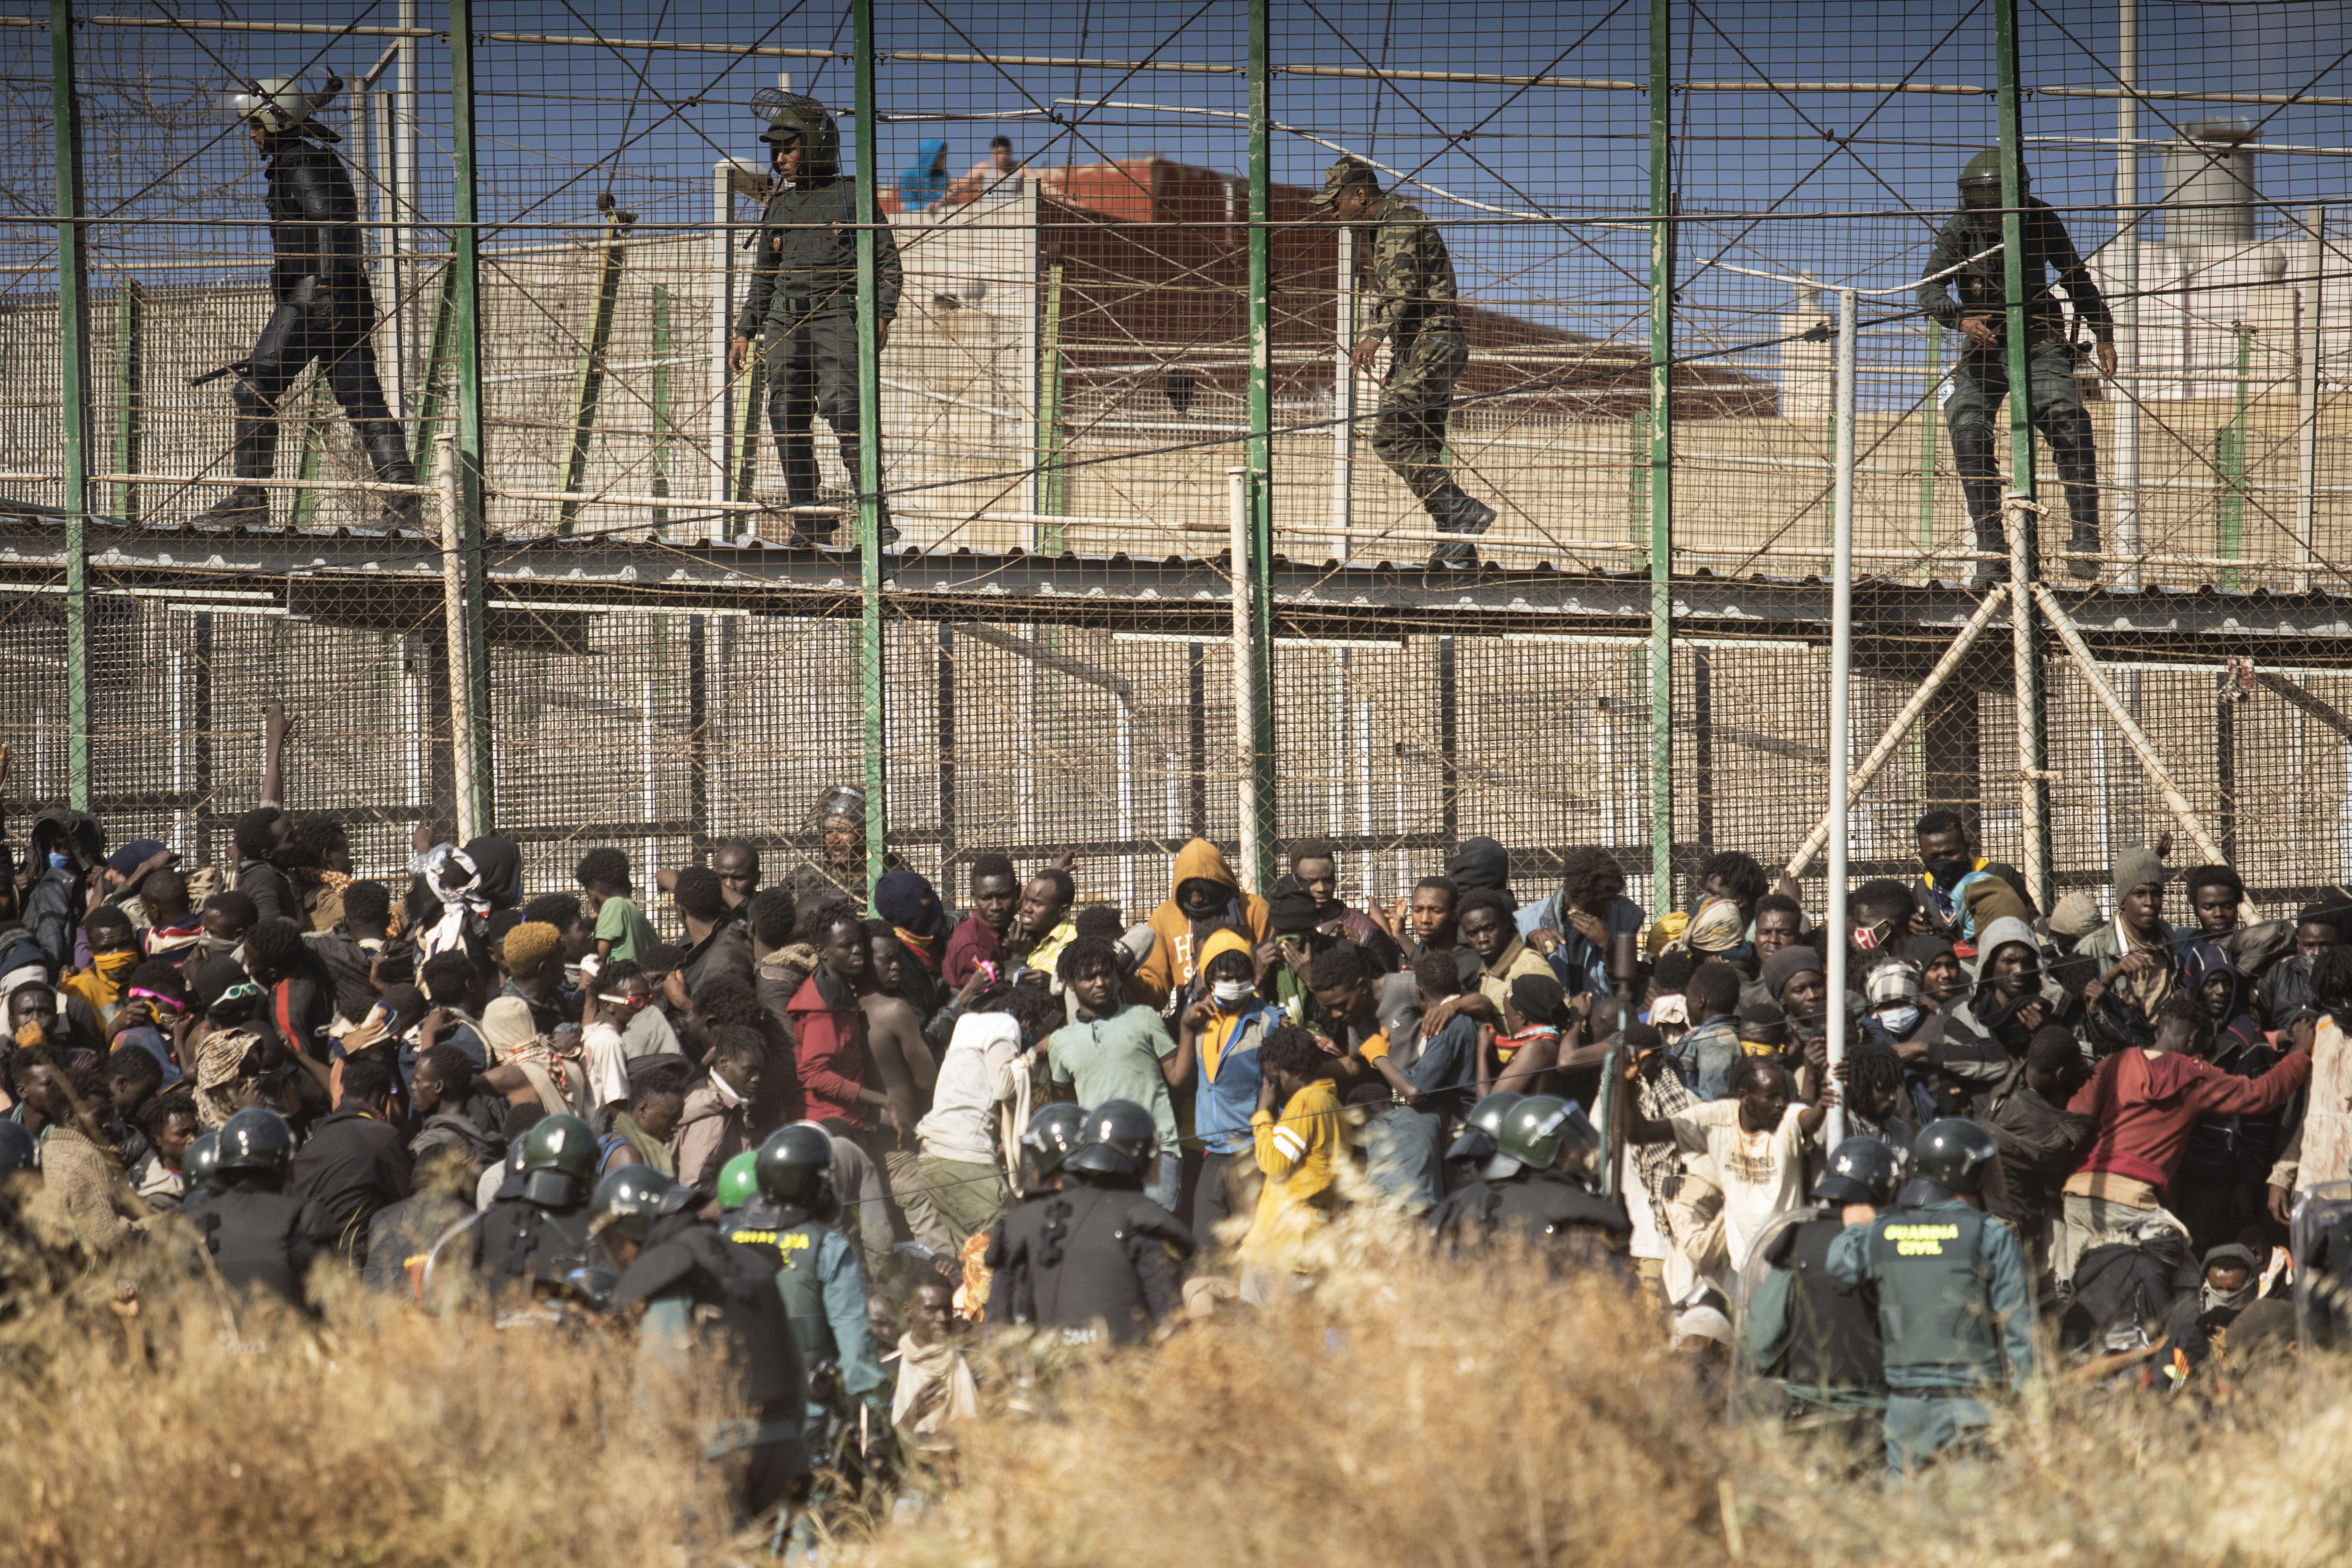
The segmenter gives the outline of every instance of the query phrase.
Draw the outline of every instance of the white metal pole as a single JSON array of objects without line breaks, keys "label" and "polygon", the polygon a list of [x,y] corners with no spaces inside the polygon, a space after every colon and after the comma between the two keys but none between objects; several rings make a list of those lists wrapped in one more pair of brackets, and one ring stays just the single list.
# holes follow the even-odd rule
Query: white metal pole
[{"label": "white metal pole", "polygon": [[464,844],[477,837],[471,747],[466,742],[471,731],[467,660],[458,522],[459,514],[453,431],[444,429],[436,436],[436,488],[442,514],[443,578],[455,809],[457,843]]},{"label": "white metal pole", "polygon": [[2325,256],[2325,206],[2312,205],[2306,214],[2304,279],[2296,293],[2301,315],[2297,337],[2298,447],[2294,545],[2297,568],[2292,583],[2296,592],[2309,591],[2315,537],[2315,500],[2319,385],[2324,298],[2321,275]]},{"label": "white metal pole", "polygon": [[1358,403],[1358,380],[1351,358],[1358,312],[1354,231],[1343,224],[1337,231],[1337,278],[1332,370],[1332,464],[1331,531],[1334,537],[1334,559],[1344,564],[1351,556],[1352,468],[1354,422]]},{"label": "white metal pole", "polygon": [[[1135,712],[1133,696],[1114,691],[1115,718],[1117,835],[1124,846],[1131,846],[1137,834],[1134,767]],[[1133,906],[1135,892],[1136,858],[1130,847],[1123,847],[1119,857],[1119,905],[1122,911]]]},{"label": "white metal pole", "polygon": [[1327,830],[1334,838],[1344,833],[1349,778],[1349,676],[1350,650],[1341,647],[1331,651],[1330,738],[1327,782]]},{"label": "white metal pole", "polygon": [[2141,528],[2138,352],[2139,241],[2137,76],[2137,0],[2120,0],[2117,68],[2116,196],[2118,222],[2117,298],[2113,306],[2119,375],[2111,394],[2115,407],[2113,480],[2116,550],[2124,562],[2115,579],[2117,591],[2137,592],[2143,586],[2138,559],[2144,552]]},{"label": "white metal pole", "polygon": [[1255,758],[1252,751],[1250,717],[1253,697],[1248,532],[1249,529],[1248,469],[1244,467],[1227,468],[1232,623],[1233,726],[1236,758],[1240,875],[1246,890],[1263,893],[1255,885],[1257,858]]},{"label": "white metal pole", "polygon": [[[374,271],[377,319],[381,332],[378,355],[380,380],[388,407],[396,418],[404,411],[406,378],[402,349],[397,227],[398,205],[395,191],[399,167],[394,148],[396,113],[394,92],[376,90],[364,93],[371,164],[368,180],[371,211],[384,226],[377,228],[370,237],[375,252]],[[404,50],[407,39],[396,46]]]},{"label": "white metal pole", "polygon": [[[1855,450],[1857,296],[1851,289],[1840,289],[1838,294],[1838,330],[1833,395],[1836,417],[1833,592],[1828,772],[1832,823],[1828,840],[1825,967],[1827,1057],[1832,1081],[1845,1057],[1848,935],[1847,892],[1849,833],[1850,685],[1852,649],[1852,584]],[[1824,1130],[1827,1146],[1833,1149],[1844,1137],[1845,1119],[1843,1104],[1831,1108]]]},{"label": "white metal pole", "polygon": [[[734,380],[727,365],[731,337],[733,248],[730,226],[733,214],[732,177],[738,165],[732,159],[721,159],[713,164],[712,310],[709,358],[718,383],[718,395],[709,399],[711,471],[709,498],[716,502],[727,501],[730,479],[728,459],[734,413]],[[735,525],[722,515],[713,515],[707,536],[716,542],[730,534]]]},{"label": "white metal pole", "polygon": [[[641,682],[640,737],[642,760],[640,813],[648,826],[656,819],[658,808],[656,780],[657,753],[658,750],[655,714],[656,690],[653,681]],[[657,849],[656,838],[649,826],[644,844],[644,865],[648,868],[656,867]],[[645,874],[649,881],[654,874],[649,869]]]}]

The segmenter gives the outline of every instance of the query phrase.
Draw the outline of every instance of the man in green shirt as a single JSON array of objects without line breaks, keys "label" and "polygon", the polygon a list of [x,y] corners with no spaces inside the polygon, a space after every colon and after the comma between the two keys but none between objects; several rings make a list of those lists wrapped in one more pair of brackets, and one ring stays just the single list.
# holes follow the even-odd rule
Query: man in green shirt
[{"label": "man in green shirt", "polygon": [[1144,1106],[1152,1113],[1160,1151],[1154,1171],[1145,1173],[1144,1194],[1172,1214],[1181,1184],[1178,1131],[1171,1090],[1188,1080],[1192,1066],[1191,1050],[1171,1039],[1160,1016],[1149,1007],[1127,1003],[1123,994],[1125,980],[1115,944],[1098,937],[1076,938],[1061,953],[1057,973],[1077,1002],[1076,1018],[1049,1037],[1047,1046],[1055,1098],[1093,1108],[1118,1099]]}]

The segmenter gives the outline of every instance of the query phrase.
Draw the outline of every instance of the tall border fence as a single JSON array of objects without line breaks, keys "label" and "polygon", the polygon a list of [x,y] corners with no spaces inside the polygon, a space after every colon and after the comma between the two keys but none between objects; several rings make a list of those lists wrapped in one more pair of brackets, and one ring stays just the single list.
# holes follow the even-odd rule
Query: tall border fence
[{"label": "tall border fence", "polygon": [[[1850,868],[1904,868],[1918,813],[1949,805],[2044,890],[2105,886],[2115,852],[2162,834],[2236,864],[2268,910],[2352,877],[2352,33],[2336,8],[1988,1],[1914,15],[1879,5],[1224,0],[1166,10],[854,0],[845,8],[618,4],[0,5],[0,805],[77,805],[213,859],[260,785],[264,705],[295,710],[286,797],[347,820],[363,871],[404,866],[412,831],[510,834],[550,883],[594,844],[675,866],[730,837],[814,855],[824,791],[865,790],[869,870],[894,857],[940,876],[979,849],[1077,857],[1082,894],[1139,911],[1165,895],[1167,854],[1195,835],[1233,845],[1255,886],[1303,837],[1339,845],[1350,897],[1397,897],[1470,835],[1511,844],[1522,890],[1547,887],[1570,846],[1611,847],[1653,909],[1685,900],[1706,853],[1736,847],[1817,878],[1829,793],[1834,523],[1851,519]],[[238,392],[300,244],[224,93],[304,92],[352,191],[337,222],[361,324],[272,395],[274,461],[239,469]],[[823,234],[836,359],[733,364],[778,178],[759,132],[782,94],[838,127],[841,206]],[[1396,292],[1400,248],[1441,254],[1467,359],[1429,402],[1392,375],[1430,297]],[[1939,311],[1962,170],[1989,149],[1999,191],[1969,218],[2000,272],[1976,310]],[[1391,464],[1416,421],[1445,480],[1497,515],[1465,544]],[[1953,443],[1995,371],[2080,427],[1999,408],[1973,503]],[[363,341],[413,482],[340,409]],[[1388,203],[1344,224],[1314,202],[1337,160],[1358,158]],[[2051,223],[2083,263],[2047,289],[2035,265]],[[808,432],[813,471],[787,469],[776,431]]]}]

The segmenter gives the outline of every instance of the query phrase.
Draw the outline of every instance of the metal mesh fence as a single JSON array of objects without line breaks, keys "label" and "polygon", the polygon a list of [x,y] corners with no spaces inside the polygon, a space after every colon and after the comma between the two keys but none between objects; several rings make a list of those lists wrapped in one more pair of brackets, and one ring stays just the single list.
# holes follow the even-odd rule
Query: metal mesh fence
[{"label": "metal mesh fence", "polygon": [[[619,4],[72,8],[0,0],[0,719],[10,812],[84,791],[119,837],[152,833],[213,858],[259,786],[262,704],[298,711],[288,801],[348,818],[363,870],[402,864],[412,824],[490,823],[525,842],[533,884],[559,886],[591,844],[674,865],[731,836],[811,854],[819,790],[866,778],[877,715],[890,850],[933,873],[980,849],[1079,854],[1084,896],[1148,908],[1182,838],[1242,837],[1252,771],[1265,774],[1276,836],[1337,838],[1351,897],[1397,895],[1474,833],[1511,844],[1531,887],[1571,844],[1612,846],[1654,907],[1715,847],[1787,859],[1826,800],[1837,290],[1860,293],[1853,425],[1855,756],[1930,686],[1864,791],[1852,831],[1856,869],[1903,863],[1922,807],[1960,805],[1998,856],[2027,860],[2009,605],[1978,617],[1986,565],[1951,437],[1984,353],[1921,304],[1962,164],[2000,140],[1998,19],[2015,14],[2021,160],[2087,267],[2055,319],[2096,467],[2036,447],[2044,577],[2168,778],[2269,907],[2351,875],[2351,319],[2345,19],[2331,7],[1990,4],[1916,15],[1859,4],[1444,6],[1335,0],[1179,7],[872,5],[872,95],[859,99],[856,11]],[[796,382],[730,367],[774,189],[753,95],[776,87],[815,99],[838,122],[845,187],[866,142],[894,303],[872,416],[892,537],[869,584],[853,473],[834,437],[856,406],[856,355]],[[267,479],[237,465],[236,374],[281,296],[261,166],[223,91],[342,78],[316,117],[349,174],[361,327],[284,384]],[[1457,289],[1466,355],[1440,426],[1444,476],[1498,513],[1467,569],[1430,563],[1455,537],[1391,465],[1381,410],[1392,342],[1352,363],[1384,307],[1379,251],[1403,216],[1338,225],[1308,203],[1342,153],[1433,223]],[[2104,889],[2114,850],[2179,827],[2127,730],[2052,633],[2042,696],[2053,880]],[[433,495],[407,520],[337,389],[364,339],[404,457],[429,487],[445,437],[482,454],[480,532]],[[1273,738],[1260,757],[1236,718],[1233,468],[1258,466],[1264,591]],[[79,110],[79,223],[61,226],[57,103]],[[796,490],[771,433],[775,414],[813,428],[814,487]],[[488,711],[452,713],[473,645],[487,662]],[[494,805],[467,801],[462,732],[480,735]],[[205,518],[241,483],[264,492],[267,517]],[[855,216],[829,236],[851,274]]]}]

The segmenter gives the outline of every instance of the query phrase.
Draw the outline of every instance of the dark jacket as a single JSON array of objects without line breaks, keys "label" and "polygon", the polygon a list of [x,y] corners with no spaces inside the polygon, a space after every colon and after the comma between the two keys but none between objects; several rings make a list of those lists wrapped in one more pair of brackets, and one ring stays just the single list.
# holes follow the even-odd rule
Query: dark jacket
[{"label": "dark jacket", "polygon": [[[281,300],[291,298],[305,279],[315,279],[313,298],[332,302],[341,311],[373,312],[353,188],[343,161],[331,149],[301,138],[282,138],[273,145],[266,168],[266,202],[273,250],[272,282],[274,294]],[[280,913],[300,920],[299,900]]]},{"label": "dark jacket", "polygon": [[2000,1163],[2004,1191],[1997,1197],[1988,1194],[1988,1210],[2012,1224],[2030,1246],[2044,1234],[2044,1226],[2061,1213],[2063,1184],[2077,1167],[2095,1131],[2095,1119],[2054,1105],[2026,1083],[2024,1062],[2010,1062],[1999,1079],[1976,1089],[1970,1115],[1993,1133]]},{"label": "dark jacket", "polygon": [[320,1118],[295,1158],[289,1192],[309,1204],[304,1234],[321,1249],[331,1249],[354,1265],[364,1264],[372,1220],[378,1211],[409,1195],[413,1185],[411,1157],[397,1130],[356,1105],[344,1105]]},{"label": "dark jacket", "polygon": [[[767,197],[756,236],[750,289],[734,329],[737,337],[755,337],[771,325],[784,329],[805,315],[852,313],[856,303],[856,206],[853,184],[845,178],[833,177],[779,186]],[[876,230],[877,302],[881,323],[895,319],[901,288],[901,266],[887,219]]]},{"label": "dark jacket", "polygon": [[298,893],[283,872],[267,861],[245,860],[237,865],[235,887],[254,901],[259,921],[284,917],[301,928],[308,920]]},{"label": "dark jacket", "polygon": [[[2000,251],[2004,222],[1999,211],[1962,210],[1948,220],[1937,236],[1924,267],[1916,299],[1916,309],[1948,329],[1956,328],[1962,312],[1992,312],[1996,334],[2002,331],[2007,260]],[[2075,313],[2100,342],[2110,342],[2115,334],[2111,313],[2055,209],[2037,197],[2026,195],[2021,218],[2027,315],[2033,335],[2063,333],[2063,313],[2046,276],[2055,270]],[[1956,266],[1961,268],[1954,277],[1938,276]],[[1956,304],[1947,286],[1956,287],[1959,301]],[[1971,346],[1969,353],[1991,353]]]},{"label": "dark jacket", "polygon": [[709,975],[732,972],[748,984],[756,982],[749,937],[739,921],[724,921],[717,925],[709,936],[688,952],[678,964],[689,996]]}]

